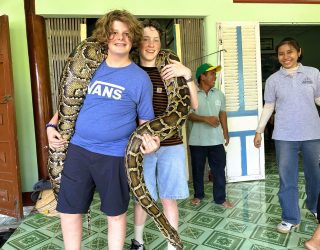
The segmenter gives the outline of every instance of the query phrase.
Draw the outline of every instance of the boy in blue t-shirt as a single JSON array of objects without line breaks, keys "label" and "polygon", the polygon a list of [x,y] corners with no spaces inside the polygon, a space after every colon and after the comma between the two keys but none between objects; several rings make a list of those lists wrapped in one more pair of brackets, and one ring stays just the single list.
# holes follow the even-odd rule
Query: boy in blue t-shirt
[{"label": "boy in blue t-shirt", "polygon": [[[84,103],[79,113],[75,128],[75,132],[70,142],[61,180],[57,209],[60,213],[61,223],[65,249],[80,249],[82,233],[82,214],[87,212],[91,203],[95,189],[99,192],[101,203],[101,210],[107,215],[108,225],[108,249],[123,249],[126,229],[126,213],[129,201],[129,191],[124,162],[125,147],[131,134],[136,129],[136,120],[137,116],[140,124],[154,118],[152,103],[152,85],[147,74],[129,59],[129,53],[133,45],[139,45],[142,37],[142,28],[136,18],[126,11],[114,10],[97,21],[96,28],[93,35],[98,41],[107,43],[108,55],[105,61],[98,68],[90,83]],[[147,153],[153,152],[159,148],[160,142],[159,138],[148,135],[144,135],[141,151]],[[54,149],[66,143],[54,127],[47,127],[49,146]],[[58,124],[58,113],[56,113],[49,123]]]}]

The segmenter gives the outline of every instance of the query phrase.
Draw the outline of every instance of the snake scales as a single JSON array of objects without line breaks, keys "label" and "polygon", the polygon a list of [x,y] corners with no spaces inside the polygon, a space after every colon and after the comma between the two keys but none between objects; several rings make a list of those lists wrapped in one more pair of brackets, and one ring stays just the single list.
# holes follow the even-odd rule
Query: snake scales
[{"label": "snake scales", "polygon": [[[183,78],[179,77],[165,81],[165,85],[168,96],[168,105],[164,114],[160,117],[145,123],[138,127],[130,137],[126,150],[125,162],[129,186],[139,203],[154,220],[159,229],[168,241],[178,249],[182,249],[182,243],[177,231],[172,227],[163,213],[152,198],[146,187],[143,175],[143,155],[140,151],[140,146],[142,143],[141,137],[145,133],[159,136],[161,141],[172,136],[181,128],[185,121],[190,109],[190,98],[188,88]],[[89,83],[95,71],[105,58],[106,52],[103,46],[97,42],[92,38],[88,38],[77,46],[68,59],[61,77],[59,89],[59,102],[58,111],[59,117],[57,126],[61,136],[69,141],[74,131],[74,126],[79,112],[83,103]],[[61,174],[68,147],[67,144],[65,147],[54,150],[49,150],[48,165],[49,175],[56,198],[59,191]],[[169,63],[170,58],[175,60],[179,59],[172,52],[165,50],[161,50],[156,59],[156,65],[159,71],[164,66]]]}]

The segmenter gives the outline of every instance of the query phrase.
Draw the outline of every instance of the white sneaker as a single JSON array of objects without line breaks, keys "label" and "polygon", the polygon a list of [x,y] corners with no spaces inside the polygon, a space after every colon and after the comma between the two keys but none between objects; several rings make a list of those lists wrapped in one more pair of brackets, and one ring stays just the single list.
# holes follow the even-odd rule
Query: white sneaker
[{"label": "white sneaker", "polygon": [[295,225],[285,221],[283,221],[277,225],[277,231],[281,233],[288,233],[292,230],[291,229],[297,228],[299,225],[300,224]]},{"label": "white sneaker", "polygon": [[320,223],[320,220],[318,220],[318,216],[317,212],[312,212],[313,215],[315,220],[316,220],[317,223]]}]

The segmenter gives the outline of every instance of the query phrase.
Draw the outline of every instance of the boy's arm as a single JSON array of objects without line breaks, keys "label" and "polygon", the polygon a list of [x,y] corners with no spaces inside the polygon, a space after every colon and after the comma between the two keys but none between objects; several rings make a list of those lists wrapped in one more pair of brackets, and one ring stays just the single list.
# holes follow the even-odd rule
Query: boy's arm
[{"label": "boy's arm", "polygon": [[[68,142],[66,140],[62,138],[61,134],[56,130],[56,127],[51,126],[47,126],[49,127],[46,127],[47,136],[49,147],[53,150],[63,146],[63,145]],[[58,124],[58,110],[54,115],[49,122],[49,124],[56,125]]]},{"label": "boy's arm", "polygon": [[58,121],[58,111],[56,111],[56,112],[49,122],[49,124],[57,125]]}]

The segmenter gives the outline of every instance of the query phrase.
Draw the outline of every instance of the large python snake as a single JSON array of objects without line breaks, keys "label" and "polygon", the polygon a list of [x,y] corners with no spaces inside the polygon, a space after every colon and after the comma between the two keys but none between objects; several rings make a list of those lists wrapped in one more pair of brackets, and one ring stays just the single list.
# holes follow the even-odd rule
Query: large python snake
[{"label": "large python snake", "polygon": [[[164,114],[160,117],[154,119],[139,126],[130,137],[126,150],[125,162],[129,186],[131,190],[144,210],[153,218],[157,226],[167,240],[178,249],[182,249],[182,243],[178,233],[171,225],[163,213],[152,198],[145,184],[143,173],[143,155],[140,151],[140,147],[142,143],[142,135],[146,133],[159,136],[161,141],[170,137],[176,133],[184,123],[190,110],[190,101],[189,90],[184,78],[179,77],[164,81],[168,97],[168,105]],[[77,117],[82,105],[91,79],[95,71],[104,60],[106,53],[105,48],[99,43],[92,38],[88,38],[78,45],[69,57],[63,71],[59,88],[59,101],[58,112],[59,116],[57,128],[63,138],[69,141],[74,133],[74,128]],[[59,191],[61,175],[68,147],[68,144],[62,148],[49,151],[48,165],[49,175],[56,198]],[[159,71],[166,65],[170,63],[170,59],[179,60],[170,50],[161,50],[156,59],[156,65]]]},{"label": "large python snake", "polygon": [[56,199],[60,188],[61,172],[62,172],[69,142],[74,132],[75,123],[82,105],[91,79],[96,70],[105,58],[105,48],[92,38],[88,38],[78,45],[69,56],[63,70],[60,81],[59,86],[58,111],[58,117],[57,131],[61,134],[62,138],[66,139],[68,143],[64,146],[55,150],[49,149],[48,160],[48,166],[49,176]]}]

